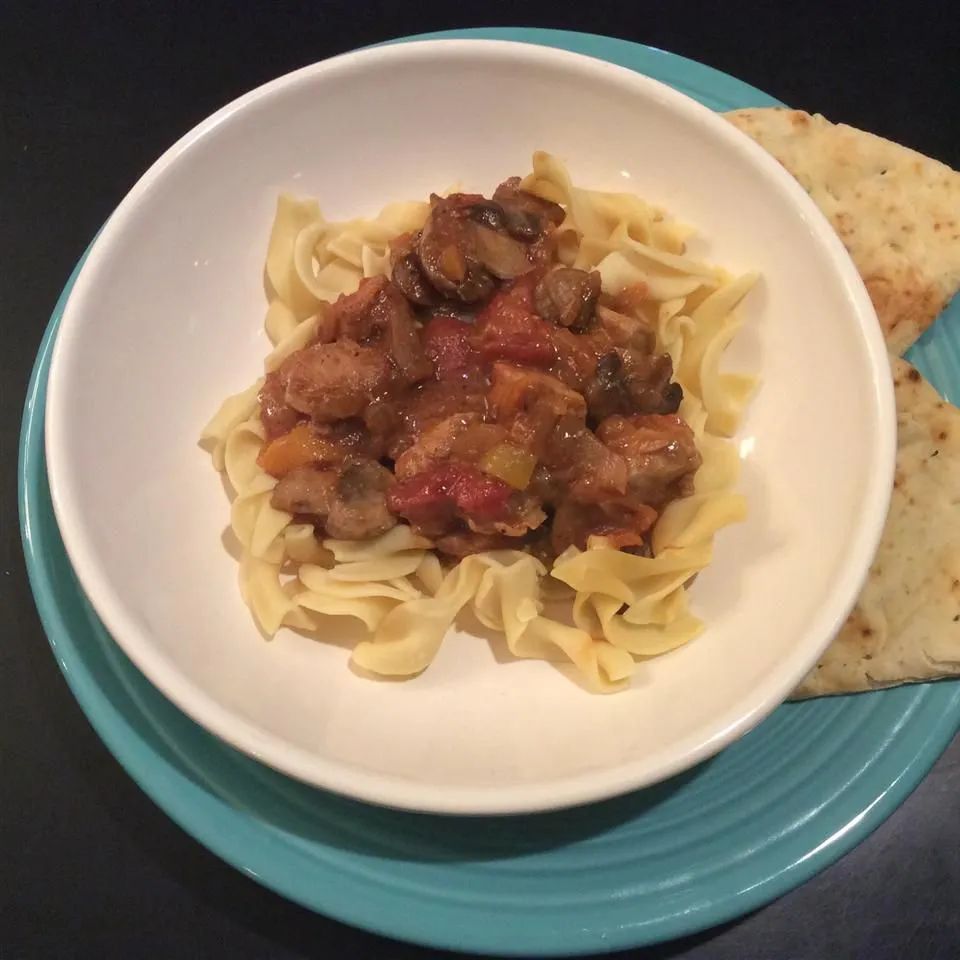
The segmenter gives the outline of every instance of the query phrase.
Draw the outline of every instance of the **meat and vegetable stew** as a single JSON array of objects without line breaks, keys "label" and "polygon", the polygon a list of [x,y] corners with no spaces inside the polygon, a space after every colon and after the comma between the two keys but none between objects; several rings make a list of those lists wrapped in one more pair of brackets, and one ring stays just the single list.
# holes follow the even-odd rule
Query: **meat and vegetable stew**
[{"label": "meat and vegetable stew", "polygon": [[598,534],[621,549],[649,556],[651,531],[665,505],[690,493],[701,459],[691,430],[678,413],[683,396],[668,355],[656,352],[656,334],[637,306],[645,292],[640,284],[611,298],[601,292],[600,274],[559,264],[555,234],[565,215],[562,207],[520,189],[519,177],[502,182],[490,199],[474,194],[434,195],[422,230],[397,237],[390,245],[390,275],[363,279],[357,291],[322,306],[315,339],[268,375],[259,395],[265,439],[258,462],[277,482],[272,505],[314,525],[318,536],[358,541],[379,536],[401,521],[431,539],[441,553],[453,558],[500,548],[521,548],[548,560]]}]

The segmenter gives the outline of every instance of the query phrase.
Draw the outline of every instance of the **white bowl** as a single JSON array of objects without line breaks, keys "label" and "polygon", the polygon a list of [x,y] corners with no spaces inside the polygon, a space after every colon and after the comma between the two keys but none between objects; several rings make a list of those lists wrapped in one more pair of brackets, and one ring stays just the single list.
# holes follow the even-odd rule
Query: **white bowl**
[{"label": "white bowl", "polygon": [[[804,191],[758,147],[708,110],[648,77],[568,52],[496,41],[433,41],[364,50],[308,67],[255,90],[211,116],[162,156],[123,200],[94,245],[67,305],[52,361],[46,419],[49,479],[61,532],[79,580],[110,633],[146,676],[193,719],[257,759],[311,783],[378,803],[430,811],[489,813],[531,811],[591,801],[650,784],[703,760],[749,729],[785,698],[823,650],[853,603],[879,538],[891,485],[895,423],[886,352],[865,289],[840,243]],[[712,565],[694,584],[693,605],[709,629],[688,646],[639,666],[630,692],[605,697],[589,694],[543,662],[501,662],[486,640],[451,634],[434,665],[407,683],[364,680],[347,668],[349,635],[331,632],[328,644],[283,631],[272,644],[263,642],[237,592],[237,566],[220,539],[229,517],[224,491],[196,437],[221,400],[258,376],[264,354],[262,264],[276,196],[282,189],[316,196],[333,219],[374,212],[391,199],[420,198],[453,182],[488,191],[505,176],[524,172],[538,147],[566,158],[579,185],[632,190],[699,228],[709,257],[733,270],[759,269],[763,283],[747,300],[745,328],[729,353],[727,366],[759,371],[763,382],[738,438],[750,518],[719,535]]]}]

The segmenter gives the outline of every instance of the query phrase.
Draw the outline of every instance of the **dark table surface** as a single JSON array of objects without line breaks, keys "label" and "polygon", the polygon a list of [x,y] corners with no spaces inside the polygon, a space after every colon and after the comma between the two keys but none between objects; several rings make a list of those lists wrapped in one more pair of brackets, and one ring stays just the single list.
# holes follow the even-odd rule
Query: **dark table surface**
[{"label": "dark table surface", "polygon": [[[25,576],[16,521],[14,466],[22,400],[34,354],[60,288],[97,228],[148,164],[191,126],[235,95],[291,69],[370,42],[435,29],[503,24],[564,28],[613,35],[668,49],[725,70],[790,103],[886,135],[960,168],[960,27],[954,3],[845,4],[569,2],[514,4],[314,0],[311,4],[203,2],[114,3],[102,2],[0,3],[0,480],[4,499],[0,517],[0,593],[5,622],[0,649],[0,960],[28,958],[416,958],[430,953],[366,935],[287,903],[224,865],[177,828],[131,782],[93,733],[57,671],[36,615]],[[875,834],[823,874],[765,909],[726,927],[628,956],[705,960],[768,958],[955,958],[960,955],[960,741],[956,740],[921,786]]]}]

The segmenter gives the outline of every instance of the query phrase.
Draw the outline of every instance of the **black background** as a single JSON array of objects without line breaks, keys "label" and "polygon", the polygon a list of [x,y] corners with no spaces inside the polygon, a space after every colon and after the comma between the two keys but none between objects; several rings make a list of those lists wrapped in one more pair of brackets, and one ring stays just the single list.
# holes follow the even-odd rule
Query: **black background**
[{"label": "black background", "polygon": [[[723,69],[792,104],[884,134],[960,168],[960,33],[955,3],[849,4],[570,2],[539,3],[413,2],[193,3],[20,3],[0,2],[0,455],[3,502],[0,511],[0,589],[3,617],[0,669],[0,958],[407,958],[431,954],[363,934],[290,905],[219,862],[165,818],[126,776],[94,735],[57,672],[36,616],[26,582],[16,525],[14,464],[22,401],[33,357],[59,290],[97,228],[149,163],[192,125],[237,94],[293,68],[366,43],[428,30],[491,25],[545,26],[603,33],[662,47]],[[919,789],[879,831],[824,874],[774,904],[735,924],[679,942],[629,954],[636,957],[737,958],[956,958],[960,953],[960,744],[957,740]]]}]

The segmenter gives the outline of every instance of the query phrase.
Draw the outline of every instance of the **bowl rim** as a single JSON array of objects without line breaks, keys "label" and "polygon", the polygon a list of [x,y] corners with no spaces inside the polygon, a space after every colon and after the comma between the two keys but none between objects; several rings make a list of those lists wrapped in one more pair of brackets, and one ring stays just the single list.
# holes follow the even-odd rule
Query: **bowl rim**
[{"label": "bowl rim", "polygon": [[[574,806],[615,796],[659,782],[705,760],[754,727],[790,694],[836,634],[855,602],[880,541],[891,496],[896,446],[895,404],[886,346],[868,293],[843,244],[813,200],[772,156],[713,111],[664,83],[624,67],[565,50],[514,41],[434,39],[364,48],[299,68],[243,94],[204,119],[167,149],[129,190],[94,241],[67,303],[52,354],[45,419],[45,442],[51,498],[65,548],[81,587],[112,638],[154,686],[193,720],[235,748],[303,782],[375,804],[430,813],[490,815],[529,813]],[[128,614],[85,532],[70,476],[63,468],[70,401],[62,371],[68,366],[71,349],[83,332],[86,302],[96,288],[98,276],[142,198],[191,147],[244,109],[320,77],[436,57],[478,56],[494,62],[521,59],[575,70],[588,77],[613,80],[709,129],[737,150],[746,163],[763,169],[807,223],[812,240],[824,247],[858,324],[872,382],[871,400],[881,429],[874,438],[873,469],[868,471],[858,526],[848,543],[845,562],[805,636],[821,638],[804,644],[781,662],[778,681],[765,683],[756,696],[726,712],[737,714],[726,723],[714,722],[712,734],[684,748],[652,769],[640,761],[543,782],[505,787],[437,787],[400,777],[351,767],[294,745],[236,716],[178,670],[154,645]]]}]

